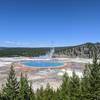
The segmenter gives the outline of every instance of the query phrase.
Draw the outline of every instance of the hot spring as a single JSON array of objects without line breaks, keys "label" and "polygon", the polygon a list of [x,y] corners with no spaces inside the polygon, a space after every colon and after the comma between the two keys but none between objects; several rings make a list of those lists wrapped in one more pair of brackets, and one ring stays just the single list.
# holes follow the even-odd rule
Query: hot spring
[{"label": "hot spring", "polygon": [[[49,50],[51,51],[49,52],[47,52],[47,54],[43,56],[41,56],[37,58],[38,60],[27,61],[22,62],[22,64],[28,67],[32,67],[43,68],[48,68],[51,67],[49,68],[53,67],[51,68],[64,66],[64,63],[60,61],[56,60],[55,60],[52,58],[55,51],[55,49],[53,48]],[[38,59],[43,59],[41,60]],[[47,60],[48,59],[50,60]]]},{"label": "hot spring", "polygon": [[32,67],[30,68],[34,67],[41,68],[48,68],[51,67],[49,68],[53,67],[51,68],[64,66],[64,63],[59,61],[51,60],[36,60],[34,61],[26,61],[22,62],[22,64],[28,67]]}]

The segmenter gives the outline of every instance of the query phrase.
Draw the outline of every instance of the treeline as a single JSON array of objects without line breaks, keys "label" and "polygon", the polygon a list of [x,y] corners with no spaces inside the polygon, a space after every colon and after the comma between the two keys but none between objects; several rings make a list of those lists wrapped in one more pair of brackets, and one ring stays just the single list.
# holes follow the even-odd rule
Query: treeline
[{"label": "treeline", "polygon": [[15,57],[22,56],[31,57],[35,56],[36,57],[41,55],[45,55],[48,51],[49,52],[50,49],[48,48],[4,48],[0,50],[0,57]]},{"label": "treeline", "polygon": [[[77,45],[79,46],[65,47],[55,47],[55,51],[53,57],[71,57],[75,58],[73,57],[89,58],[93,58],[93,53],[94,49],[95,49],[98,55],[99,58],[100,56],[100,43],[85,43],[87,44]],[[0,48],[0,57],[13,57],[20,56],[33,57],[33,56],[35,57],[47,54],[51,49],[52,48],[47,47],[49,48]]]},{"label": "treeline", "polygon": [[22,74],[20,79],[18,82],[17,80],[13,66],[11,67],[8,78],[7,77],[7,82],[5,86],[3,86],[0,96],[0,100],[100,100],[100,62],[98,62],[98,60],[96,56],[95,56],[93,60],[93,64],[86,65],[86,67],[84,71],[83,76],[84,77],[80,78],[73,72],[73,76],[71,77],[68,76],[66,72],[63,77],[62,84],[57,90],[53,90],[48,83],[47,87],[44,90],[43,87],[42,87],[35,92],[32,89],[32,83],[28,82],[28,81],[27,77]]}]

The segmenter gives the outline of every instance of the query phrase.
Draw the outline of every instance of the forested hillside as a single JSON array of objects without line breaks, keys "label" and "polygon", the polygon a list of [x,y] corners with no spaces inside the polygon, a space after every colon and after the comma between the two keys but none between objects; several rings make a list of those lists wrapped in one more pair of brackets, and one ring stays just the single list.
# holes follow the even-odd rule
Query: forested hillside
[{"label": "forested hillside", "polygon": [[[94,43],[96,44],[92,43],[88,43],[84,44],[75,46],[65,47],[55,47],[55,52],[53,56],[54,57],[75,57],[88,58],[92,58],[93,56],[93,51],[96,51],[98,55],[99,58],[100,56],[100,43]],[[32,56],[37,56],[44,55],[49,52],[51,48],[49,47],[47,48],[0,48],[0,56],[2,57],[9,56],[7,57],[18,56],[29,56],[27,57],[31,56],[34,57]]]},{"label": "forested hillside", "polygon": [[94,43],[96,44],[91,43],[87,43],[85,44],[84,44],[76,46],[66,47],[62,47],[56,48],[55,55],[55,57],[75,57],[88,58],[93,58],[93,52],[95,52],[95,50],[98,55],[99,58],[100,56],[100,43]]},{"label": "forested hillside", "polygon": [[31,57],[36,56],[45,55],[48,51],[49,53],[49,48],[1,48],[0,51],[0,56],[3,57],[7,57],[5,56],[10,57],[15,57],[18,56],[16,57],[21,56]]}]

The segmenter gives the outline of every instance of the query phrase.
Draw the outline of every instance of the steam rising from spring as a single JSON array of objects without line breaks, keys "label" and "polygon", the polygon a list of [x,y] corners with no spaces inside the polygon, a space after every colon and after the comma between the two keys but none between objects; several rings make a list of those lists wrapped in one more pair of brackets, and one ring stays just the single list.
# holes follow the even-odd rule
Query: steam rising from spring
[{"label": "steam rising from spring", "polygon": [[45,53],[47,54],[43,56],[38,57],[40,58],[51,59],[52,59],[53,55],[54,55],[55,49],[53,48],[51,48],[49,52]]},{"label": "steam rising from spring", "polygon": [[49,56],[49,58],[52,58],[55,51],[53,47],[50,51]]}]

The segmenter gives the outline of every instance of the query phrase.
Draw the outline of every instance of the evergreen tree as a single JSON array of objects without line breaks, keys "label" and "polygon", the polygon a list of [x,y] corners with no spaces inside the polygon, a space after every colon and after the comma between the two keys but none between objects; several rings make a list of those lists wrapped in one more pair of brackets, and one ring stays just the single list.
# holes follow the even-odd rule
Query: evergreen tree
[{"label": "evergreen tree", "polygon": [[88,83],[83,85],[84,89],[83,88],[83,93],[86,99],[87,100],[100,100],[100,63],[98,61],[96,54],[95,55],[93,60],[93,64],[89,64],[86,70],[88,72],[85,73],[83,83],[87,83],[86,82]]},{"label": "evergreen tree", "polygon": [[57,90],[53,91],[53,96],[52,100],[61,100],[60,95],[60,89],[58,87]]},{"label": "evergreen tree", "polygon": [[42,85],[40,89],[37,89],[36,94],[36,100],[44,100],[45,95],[44,94],[44,90]]},{"label": "evergreen tree", "polygon": [[79,77],[74,73],[76,72],[73,72],[73,76],[70,78],[69,85],[69,99],[67,100],[81,100],[79,99],[80,97],[80,81]]},{"label": "evergreen tree", "polygon": [[45,90],[44,91],[44,99],[42,100],[53,100],[53,90],[50,86],[49,83],[48,83]]},{"label": "evergreen tree", "polygon": [[19,84],[19,100],[30,100],[29,94],[30,92],[30,88],[28,82],[27,77],[23,76],[22,72],[21,75],[21,76]]},{"label": "evergreen tree", "polygon": [[59,95],[59,100],[68,100],[69,98],[69,77],[66,72],[63,77],[62,86],[61,84]]},{"label": "evergreen tree", "polygon": [[7,82],[4,88],[3,89],[3,94],[7,99],[8,100],[16,100],[16,98],[18,95],[18,90],[19,88],[16,76],[15,75],[14,67],[12,64],[10,70],[7,80]]},{"label": "evergreen tree", "polygon": [[83,75],[83,78],[81,80],[80,87],[81,93],[80,98],[81,96],[81,100],[85,100],[83,99],[88,100],[89,100],[88,97],[89,99],[89,94],[88,90],[89,86],[89,74],[90,70],[89,69],[89,65],[86,65],[85,68]]},{"label": "evergreen tree", "polygon": [[35,94],[32,88],[32,83],[30,81],[29,92],[29,96],[30,100],[36,100]]},{"label": "evergreen tree", "polygon": [[2,100],[2,96],[0,91],[0,100]]}]

